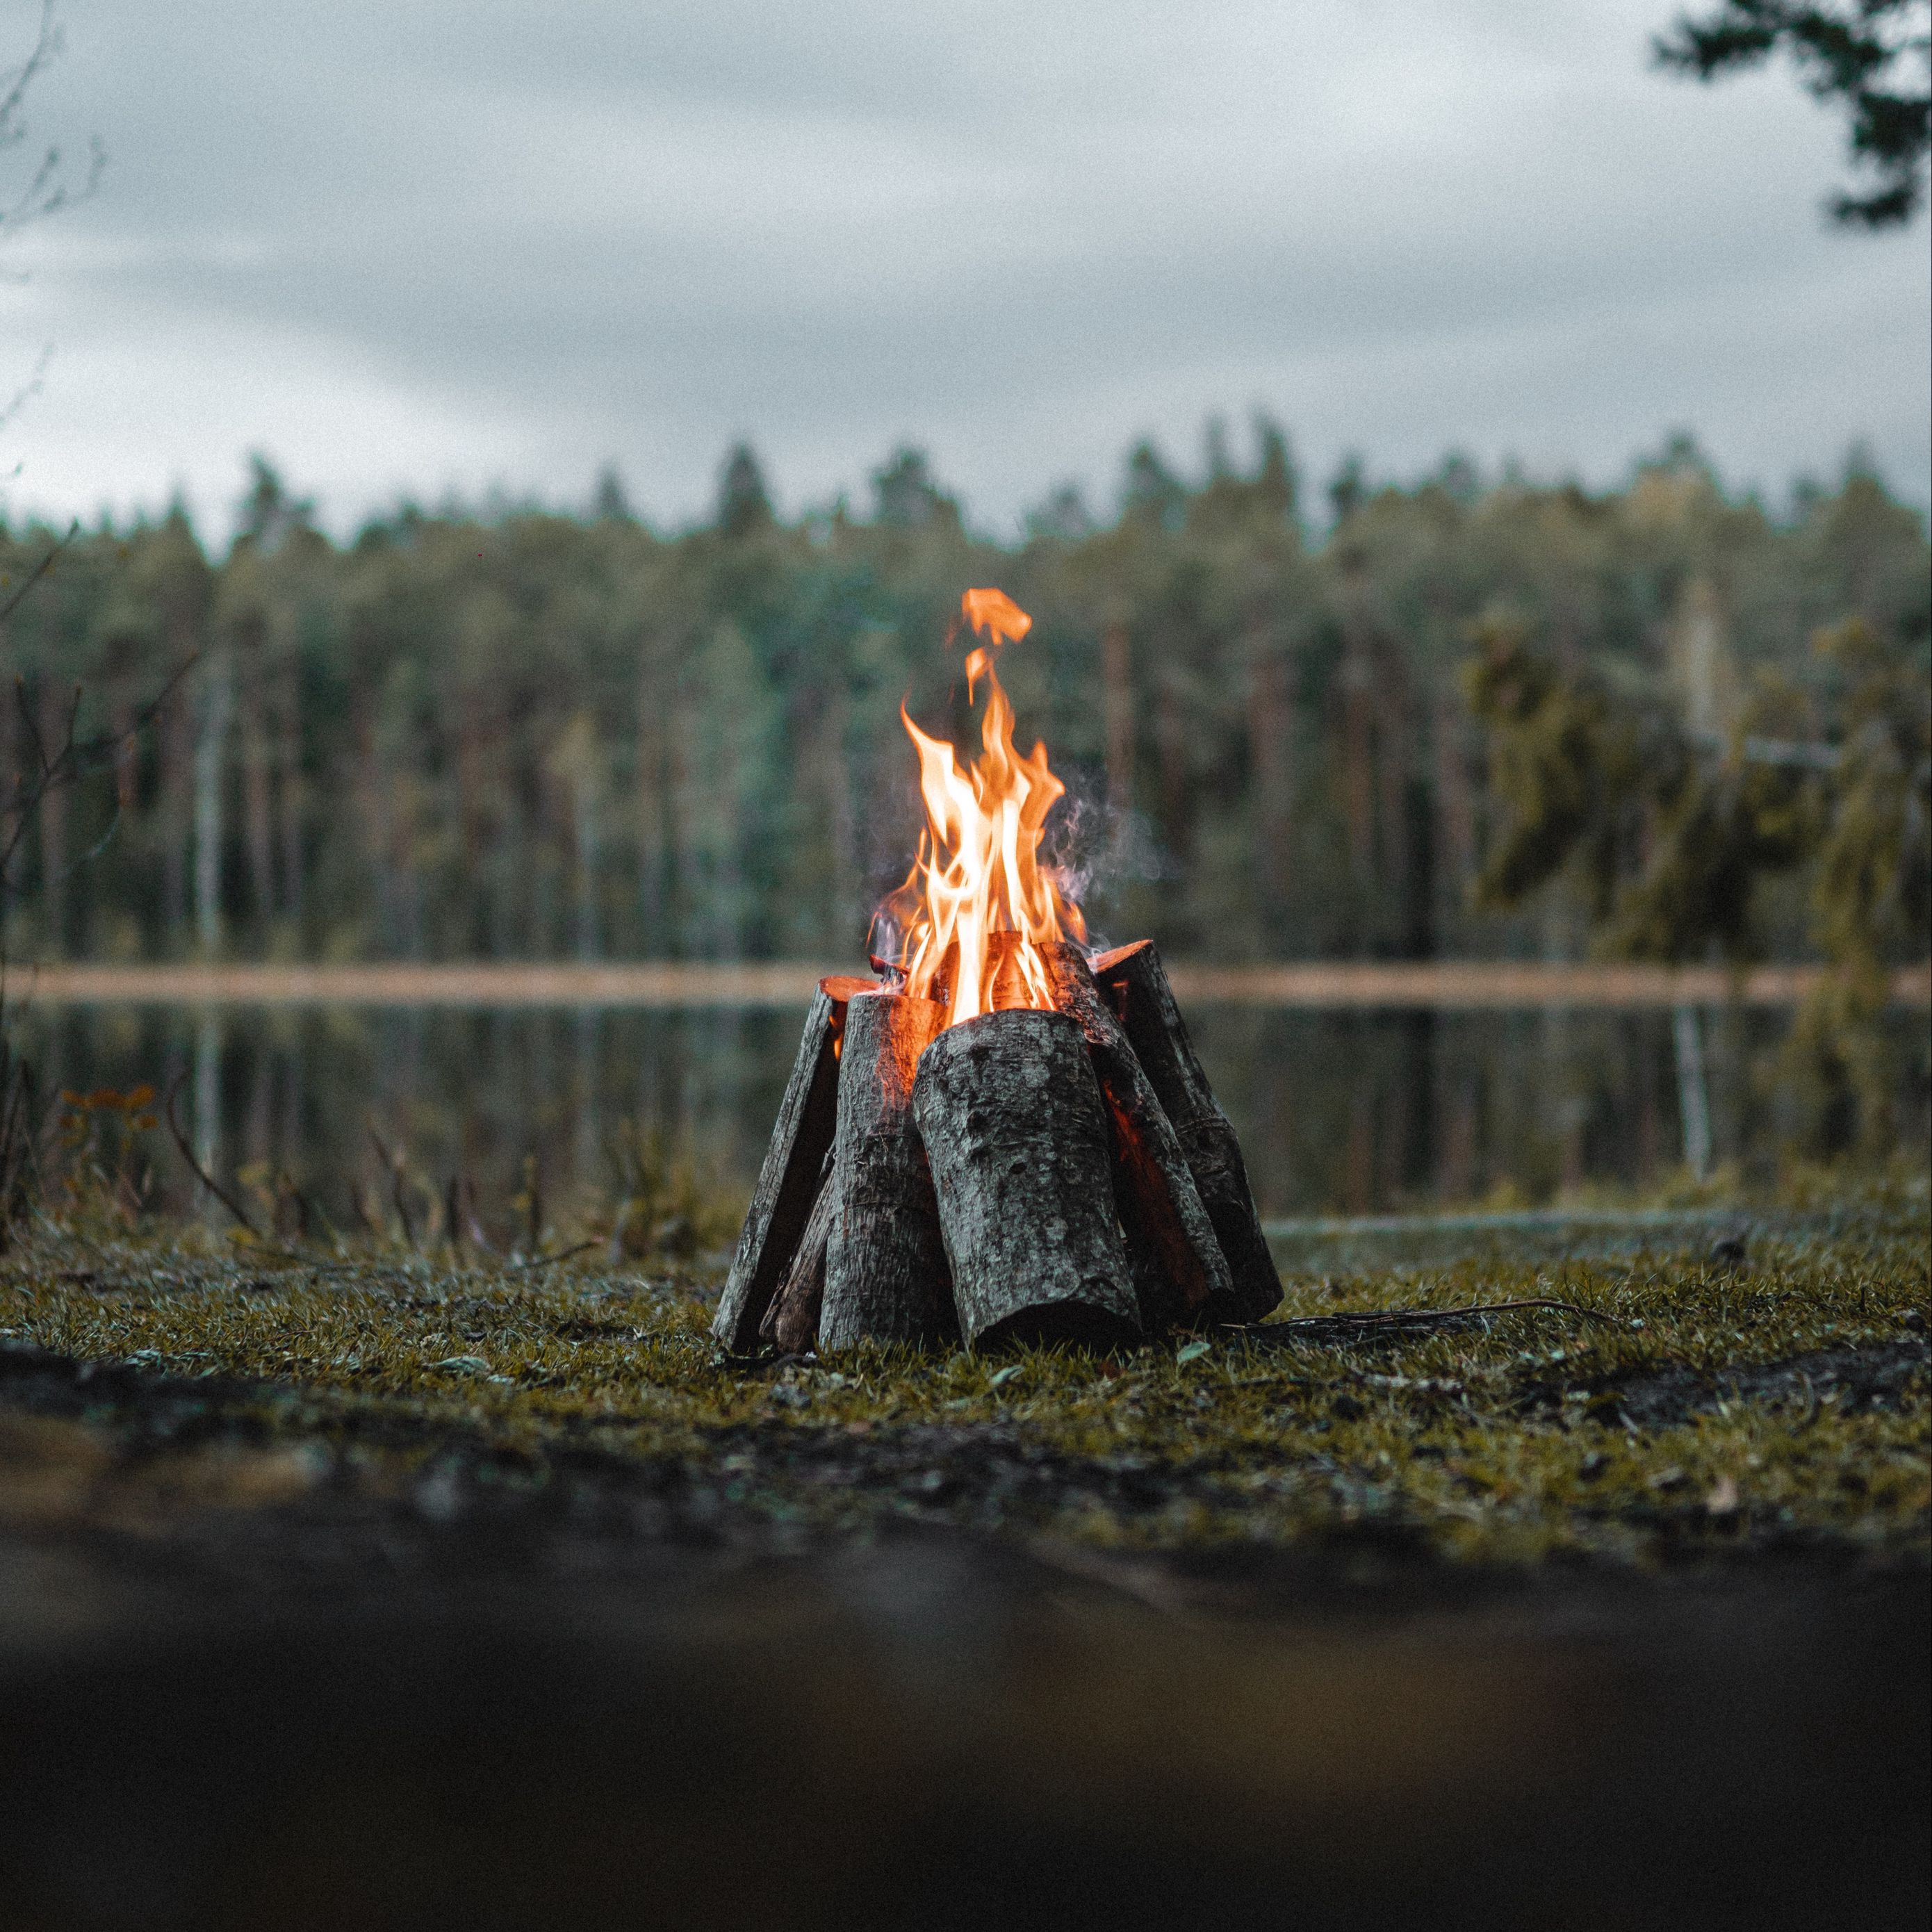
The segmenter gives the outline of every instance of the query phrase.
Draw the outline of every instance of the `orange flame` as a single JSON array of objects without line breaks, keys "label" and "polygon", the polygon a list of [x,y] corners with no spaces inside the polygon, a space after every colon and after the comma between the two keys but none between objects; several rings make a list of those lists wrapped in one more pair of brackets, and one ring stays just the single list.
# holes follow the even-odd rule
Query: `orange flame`
[{"label": "orange flame", "polygon": [[927,824],[910,874],[884,909],[906,932],[901,962],[909,994],[946,1002],[950,1025],[998,1008],[1052,1006],[1050,982],[1040,945],[1066,937],[1084,939],[1082,916],[1037,862],[1047,813],[1066,788],[1049,770],[1043,741],[1023,758],[1012,743],[1013,712],[995,673],[994,650],[1026,634],[1032,620],[1000,590],[983,587],[964,592],[962,613],[976,634],[990,639],[966,658],[969,699],[982,676],[988,686],[980,757],[962,772],[952,745],[923,734],[901,705],[901,716],[917,751]]}]

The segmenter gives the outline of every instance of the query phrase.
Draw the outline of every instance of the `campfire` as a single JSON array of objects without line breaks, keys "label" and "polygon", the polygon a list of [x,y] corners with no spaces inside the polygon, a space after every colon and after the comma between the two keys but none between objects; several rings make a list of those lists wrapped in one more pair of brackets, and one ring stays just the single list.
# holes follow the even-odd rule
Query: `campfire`
[{"label": "campfire", "polygon": [[962,769],[954,747],[902,716],[916,751],[926,821],[910,874],[874,920],[872,977],[835,976],[820,981],[722,1296],[712,1332],[726,1349],[838,1350],[864,1341],[976,1347],[1058,1341],[1106,1348],[1265,1315],[1282,1294],[1231,1125],[1212,1096],[1151,941],[1090,954],[1083,917],[1039,855],[1048,812],[1064,792],[1040,743],[1022,757],[995,659],[1030,628],[1030,619],[998,590],[975,588],[962,599],[962,617],[979,641],[965,660],[969,700],[984,692],[980,754]]}]

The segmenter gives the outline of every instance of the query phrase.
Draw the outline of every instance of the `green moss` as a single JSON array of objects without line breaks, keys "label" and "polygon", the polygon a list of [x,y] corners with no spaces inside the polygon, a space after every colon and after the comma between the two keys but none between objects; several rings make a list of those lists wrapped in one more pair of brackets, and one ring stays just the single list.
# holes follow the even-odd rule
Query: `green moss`
[{"label": "green moss", "polygon": [[[1844,1206],[1822,1233],[1760,1237],[1736,1270],[1684,1252],[1553,1264],[1497,1258],[1294,1280],[1282,1313],[1256,1335],[1106,1360],[1045,1350],[996,1358],[861,1350],[833,1361],[750,1367],[722,1360],[709,1339],[709,1282],[610,1269],[586,1256],[542,1269],[449,1266],[374,1250],[315,1265],[202,1239],[76,1240],[56,1228],[0,1267],[0,1330],[65,1355],[246,1382],[222,1398],[270,1432],[380,1445],[357,1465],[372,1482],[405,1474],[450,1442],[544,1463],[566,1449],[695,1472],[751,1520],[842,1533],[908,1515],[1132,1545],[1395,1533],[1456,1559],[1521,1562],[1565,1553],[1620,1561],[1798,1539],[1922,1561],[1932,1493],[1924,1324],[1932,1292],[1924,1197],[1891,1192]],[[1549,1310],[1497,1316],[1427,1335],[1367,1339],[1284,1320],[1518,1298],[1557,1298],[1607,1319]]]}]

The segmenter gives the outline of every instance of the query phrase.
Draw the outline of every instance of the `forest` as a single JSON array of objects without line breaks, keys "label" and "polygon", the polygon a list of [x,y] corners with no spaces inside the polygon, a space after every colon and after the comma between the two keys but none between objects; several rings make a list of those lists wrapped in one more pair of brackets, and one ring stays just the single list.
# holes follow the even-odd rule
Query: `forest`
[{"label": "forest", "polygon": [[[1835,487],[1802,486],[1784,514],[1726,490],[1690,440],[1680,437],[1610,490],[1490,478],[1456,458],[1412,487],[1372,484],[1352,463],[1310,504],[1283,433],[1263,418],[1239,458],[1216,429],[1199,472],[1184,477],[1150,443],[1131,452],[1111,522],[1062,489],[1007,546],[976,534],[920,452],[900,449],[872,477],[872,501],[781,519],[751,450],[728,455],[710,521],[668,534],[634,515],[612,471],[586,511],[403,507],[338,544],[264,458],[256,458],[232,547],[212,556],[184,513],[62,533],[32,523],[0,533],[5,597],[58,553],[4,620],[15,700],[0,709],[0,799],[10,800],[68,734],[103,747],[92,779],[39,797],[8,861],[5,951],[18,959],[858,958],[874,904],[906,872],[916,835],[915,763],[897,709],[956,738],[967,717],[952,622],[964,586],[998,584],[1036,619],[1001,664],[1025,742],[1041,736],[1068,788],[1053,850],[1100,934],[1151,933],[1172,956],[1240,959],[1574,954],[1588,945],[1586,893],[1562,891],[1526,907],[1484,877],[1508,828],[1474,664],[1499,634],[1612,700],[1673,718],[1683,742],[1720,764],[1772,699],[1784,740],[1824,745],[1843,735],[1846,675],[1814,638],[1850,620],[1900,676],[1922,681],[1932,646],[1932,566],[1924,518],[1855,458]],[[1815,952],[1801,891],[1773,886],[1726,946],[1785,958]]]}]

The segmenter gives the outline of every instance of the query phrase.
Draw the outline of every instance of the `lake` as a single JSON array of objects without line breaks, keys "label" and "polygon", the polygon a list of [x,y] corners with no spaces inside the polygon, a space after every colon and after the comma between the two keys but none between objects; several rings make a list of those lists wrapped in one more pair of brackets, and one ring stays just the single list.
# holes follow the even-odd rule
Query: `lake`
[{"label": "lake", "polygon": [[[652,1135],[720,1186],[749,1190],[797,1044],[802,1006],[640,1006],[33,1004],[10,1010],[15,1046],[34,1064],[44,1091],[181,1084],[182,1122],[205,1164],[219,1173],[285,1172],[333,1221],[350,1225],[358,1184],[367,1202],[389,1192],[377,1144],[403,1156],[426,1196],[460,1174],[473,1182],[484,1224],[502,1234],[514,1224],[511,1202],[533,1172],[554,1218],[614,1184],[613,1152],[626,1136]],[[1268,1217],[1369,1213],[1512,1196],[1530,1202],[1585,1186],[1641,1189],[1682,1165],[1685,1147],[1673,1013],[1666,1006],[1438,1010],[1336,1010],[1200,1000],[1188,1012],[1197,1049],[1240,1136],[1258,1200]],[[1767,1168],[1793,1123],[1770,1077],[1790,1012],[1761,1006],[1704,1009],[1700,1024],[1712,1160]],[[1928,1053],[1922,1013],[1894,1013],[1904,1137],[1925,1140]],[[150,1136],[157,1184],[171,1203],[186,1206],[196,1190],[164,1131]]]}]

